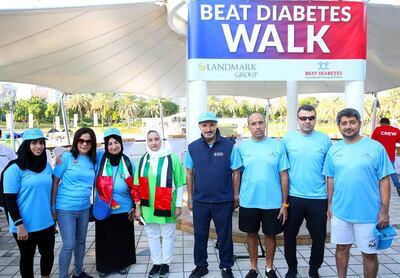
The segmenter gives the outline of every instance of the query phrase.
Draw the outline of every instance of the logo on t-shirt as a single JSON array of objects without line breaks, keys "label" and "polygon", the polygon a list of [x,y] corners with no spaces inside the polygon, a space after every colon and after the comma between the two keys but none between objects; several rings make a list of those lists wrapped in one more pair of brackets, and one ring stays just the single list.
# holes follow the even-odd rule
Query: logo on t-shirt
[{"label": "logo on t-shirt", "polygon": [[216,157],[220,157],[224,156],[224,153],[222,152],[214,152],[213,156]]},{"label": "logo on t-shirt", "polygon": [[366,153],[362,154],[362,156],[363,158],[371,160],[373,158],[371,154],[369,153]]}]

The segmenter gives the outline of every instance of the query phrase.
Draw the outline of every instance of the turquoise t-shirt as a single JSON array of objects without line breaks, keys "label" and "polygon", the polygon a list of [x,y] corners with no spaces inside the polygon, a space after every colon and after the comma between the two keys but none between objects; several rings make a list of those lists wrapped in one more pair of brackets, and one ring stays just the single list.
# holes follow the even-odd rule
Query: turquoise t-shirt
[{"label": "turquoise t-shirt", "polygon": [[[133,207],[133,203],[129,188],[125,181],[121,175],[118,166],[113,166],[113,177],[116,177],[115,183],[114,183],[112,199],[116,201],[119,205],[120,207],[112,210],[112,214],[125,213],[129,212],[132,207]],[[133,160],[131,160],[132,168],[132,175],[134,175],[135,168]],[[102,157],[100,157],[98,161],[100,162]],[[97,199],[98,195],[96,195]],[[134,176],[131,177],[134,178]],[[118,174],[117,172],[118,169]]]},{"label": "turquoise t-shirt", "polygon": [[90,208],[90,199],[95,176],[95,166],[87,155],[78,155],[77,159],[74,158],[70,152],[63,152],[61,159],[62,163],[55,167],[53,175],[61,179],[58,189],[56,199],[56,209],[71,211],[78,211]]},{"label": "turquoise t-shirt", "polygon": [[257,141],[250,138],[241,143],[238,147],[239,154],[241,158],[244,167],[240,189],[240,206],[248,208],[273,209],[281,208],[282,202],[282,195],[280,179],[280,172],[289,169],[289,164],[283,144],[275,139],[267,138],[261,141]]},{"label": "turquoise t-shirt", "polygon": [[[236,170],[240,168],[242,165],[241,158],[240,160],[239,154],[236,147],[234,146],[233,146],[230,158],[230,167],[232,170]],[[193,161],[189,151],[186,151],[184,162],[185,168],[190,169],[194,168],[193,167]],[[210,148],[214,145],[213,144],[209,144]]]},{"label": "turquoise t-shirt", "polygon": [[376,223],[381,203],[380,187],[379,180],[395,172],[391,162],[383,146],[378,142],[367,137],[363,137],[360,141],[352,144],[347,144],[342,140],[332,145],[326,157],[323,174],[334,179],[334,190],[332,198],[332,213],[337,217],[342,220],[354,223]]},{"label": "turquoise t-shirt", "polygon": [[327,152],[332,144],[330,138],[325,134],[316,130],[310,134],[303,134],[298,131],[293,131],[284,136],[281,142],[284,144],[290,164],[290,168],[288,172],[289,176],[289,195],[302,198],[319,199],[327,199],[326,185],[326,181],[325,177],[322,173],[324,163]]},{"label": "turquoise t-shirt", "polygon": [[[54,223],[51,212],[51,199],[52,177],[51,179],[52,171],[49,163],[42,172],[36,173],[29,170],[21,170],[17,164],[13,164],[4,172],[4,193],[9,194],[17,194],[17,203],[22,220],[25,227],[28,232],[36,232],[47,228],[53,225]],[[10,216],[10,233],[17,233],[17,230]]]}]

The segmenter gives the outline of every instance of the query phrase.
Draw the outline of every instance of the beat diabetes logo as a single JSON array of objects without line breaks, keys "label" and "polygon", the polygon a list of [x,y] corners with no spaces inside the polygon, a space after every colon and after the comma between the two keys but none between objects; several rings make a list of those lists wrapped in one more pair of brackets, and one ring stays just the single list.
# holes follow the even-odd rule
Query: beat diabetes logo
[{"label": "beat diabetes logo", "polygon": [[313,80],[318,79],[324,79],[324,80],[328,79],[339,80],[343,78],[343,72],[339,70],[330,70],[330,62],[326,61],[321,61],[316,64],[315,69],[315,70],[308,71],[304,71],[304,78]]}]

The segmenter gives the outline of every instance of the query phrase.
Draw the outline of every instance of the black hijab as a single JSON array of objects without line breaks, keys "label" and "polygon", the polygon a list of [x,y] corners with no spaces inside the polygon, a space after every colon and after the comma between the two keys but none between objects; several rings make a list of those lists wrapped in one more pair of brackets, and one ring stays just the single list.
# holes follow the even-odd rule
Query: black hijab
[{"label": "black hijab", "polygon": [[[123,154],[123,149],[122,138],[119,136],[114,134],[104,138],[105,142],[105,156],[110,160],[110,164],[113,166],[118,166],[120,161]],[[108,146],[109,140],[112,138],[119,142],[121,146],[121,150],[118,154],[114,155],[110,153],[108,149]]]},{"label": "black hijab", "polygon": [[46,148],[44,148],[44,149],[40,156],[35,156],[32,152],[30,148],[30,142],[34,141],[32,140],[26,140],[24,141],[23,141],[19,148],[17,152],[17,156],[18,156],[15,162],[19,167],[22,170],[30,170],[36,173],[40,173],[41,172],[45,169],[47,165],[47,161]]}]

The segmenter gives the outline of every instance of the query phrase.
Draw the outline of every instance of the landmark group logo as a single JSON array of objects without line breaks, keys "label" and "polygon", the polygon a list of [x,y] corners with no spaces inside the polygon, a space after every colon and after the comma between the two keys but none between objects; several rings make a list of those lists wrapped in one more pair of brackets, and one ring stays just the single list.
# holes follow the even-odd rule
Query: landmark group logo
[{"label": "landmark group logo", "polygon": [[217,73],[225,74],[229,74],[227,75],[233,74],[236,79],[255,79],[258,74],[257,65],[254,63],[238,63],[232,62],[234,63],[224,62],[219,63],[217,62],[213,62],[209,63],[199,63],[198,68],[200,72],[209,72],[213,74]]}]

